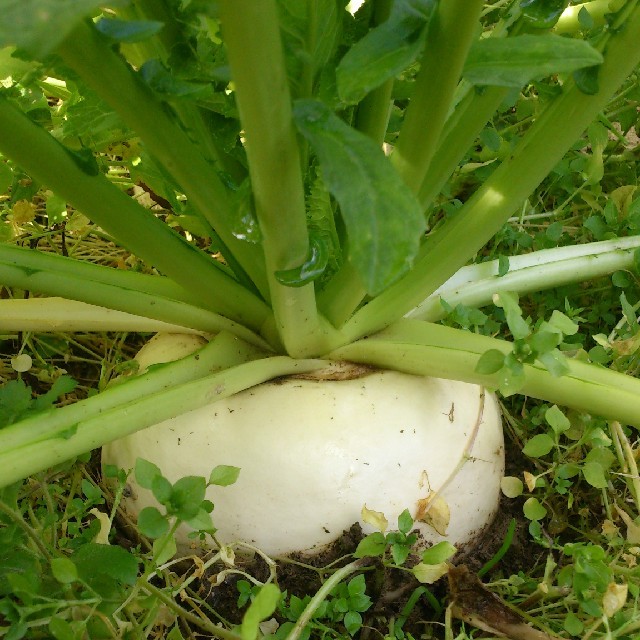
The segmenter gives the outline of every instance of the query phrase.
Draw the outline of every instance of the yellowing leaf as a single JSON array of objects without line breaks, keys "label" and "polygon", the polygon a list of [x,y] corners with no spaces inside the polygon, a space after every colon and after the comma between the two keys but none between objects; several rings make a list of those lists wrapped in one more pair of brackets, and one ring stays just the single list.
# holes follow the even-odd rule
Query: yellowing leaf
[{"label": "yellowing leaf", "polygon": [[450,519],[450,509],[447,501],[435,492],[431,492],[427,498],[419,500],[415,520],[419,520],[431,526],[435,531],[441,535],[445,536]]},{"label": "yellowing leaf", "polygon": [[640,544],[640,525],[636,524],[627,513],[618,507],[616,507],[618,513],[621,518],[624,522],[627,527],[627,541],[632,544]]},{"label": "yellowing leaf", "polygon": [[609,538],[613,538],[619,534],[619,529],[611,520],[605,519],[602,525],[602,531],[603,535]]},{"label": "yellowing leaf", "polygon": [[445,562],[435,564],[430,564],[420,563],[413,567],[412,572],[418,581],[424,584],[432,584],[448,573],[449,565]]},{"label": "yellowing leaf", "polygon": [[501,488],[502,492],[506,497],[511,498],[515,498],[521,495],[523,491],[523,482],[519,478],[512,476],[504,476],[501,480]]},{"label": "yellowing leaf", "polygon": [[22,225],[34,220],[36,211],[35,206],[27,200],[19,200],[12,206],[12,221],[18,225]]},{"label": "yellowing leaf", "polygon": [[101,512],[97,508],[93,508],[88,512],[97,518],[100,524],[100,531],[96,535],[92,542],[99,544],[110,544],[108,538],[111,526],[111,523],[108,514]]},{"label": "yellowing leaf", "polygon": [[363,505],[361,512],[361,518],[363,522],[372,525],[377,530],[383,533],[385,532],[388,526],[388,521],[382,512],[368,509],[366,505]]},{"label": "yellowing leaf", "polygon": [[535,489],[537,477],[530,473],[525,471],[523,474],[524,480],[527,487],[530,492],[531,492]]},{"label": "yellowing leaf", "polygon": [[608,586],[603,598],[603,609],[606,616],[611,617],[624,606],[627,598],[628,590],[627,584],[619,584],[611,582]]}]

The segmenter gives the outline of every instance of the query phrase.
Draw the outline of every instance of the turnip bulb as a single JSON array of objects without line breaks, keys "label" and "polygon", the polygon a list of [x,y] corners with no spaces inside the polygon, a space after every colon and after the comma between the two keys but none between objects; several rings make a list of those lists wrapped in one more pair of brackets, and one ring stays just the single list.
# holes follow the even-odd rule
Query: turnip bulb
[{"label": "turnip bulb", "polygon": [[[392,529],[402,511],[408,508],[417,523],[423,545],[447,539],[456,546],[469,546],[490,525],[497,509],[504,466],[504,447],[500,412],[494,395],[475,385],[384,370],[368,370],[350,379],[336,381],[294,378],[273,380],[140,431],[103,447],[103,462],[131,470],[139,456],[157,464],[171,483],[186,475],[208,476],[213,467],[220,464],[241,467],[237,483],[226,487],[210,486],[206,497],[215,504],[213,519],[218,540],[225,543],[244,541],[271,555],[318,551],[359,520],[367,533],[375,529],[361,519],[363,508],[384,513]],[[138,486],[132,473],[124,506],[134,518],[143,507],[157,504],[149,491]],[[177,541],[184,549],[193,544],[186,527],[178,530]],[[161,350],[163,337],[145,346],[144,360],[148,362],[155,349]],[[172,356],[185,355],[196,347],[191,340],[184,352]]]}]

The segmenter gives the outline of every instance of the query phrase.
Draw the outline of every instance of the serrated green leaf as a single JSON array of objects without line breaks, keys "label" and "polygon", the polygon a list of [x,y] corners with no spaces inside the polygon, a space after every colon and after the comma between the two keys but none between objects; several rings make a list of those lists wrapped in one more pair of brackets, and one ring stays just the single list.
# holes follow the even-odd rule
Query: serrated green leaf
[{"label": "serrated green leaf", "polygon": [[135,465],[135,477],[138,484],[143,488],[151,490],[153,485],[154,480],[158,477],[162,476],[162,473],[159,467],[153,463],[142,458],[137,458]]},{"label": "serrated green leaf", "polygon": [[69,393],[75,389],[78,383],[71,377],[67,375],[63,375],[56,379],[49,390],[34,400],[32,410],[36,412],[42,411],[51,408],[56,401],[63,395]]},{"label": "serrated green leaf", "polygon": [[0,428],[9,426],[18,420],[21,416],[25,414],[31,405],[32,401],[32,395],[31,388],[25,384],[22,380],[11,380],[0,387]]},{"label": "serrated green leaf", "polygon": [[158,33],[165,26],[162,22],[147,20],[123,20],[116,18],[103,18],[95,23],[95,27],[101,34],[110,39],[115,41],[129,44],[143,41]]},{"label": "serrated green leaf", "polygon": [[228,486],[236,482],[240,473],[240,468],[238,467],[226,465],[217,465],[212,471],[209,478],[209,484],[220,486]]},{"label": "serrated green leaf", "polygon": [[339,0],[314,0],[314,2],[302,2],[298,0],[278,0],[279,19],[288,77],[291,93],[294,98],[306,96],[318,80],[318,75],[334,56],[341,39],[344,10],[344,3]]},{"label": "serrated green leaf", "polygon": [[347,104],[356,104],[369,92],[399,74],[415,61],[421,52],[425,42],[428,26],[436,4],[435,0],[398,0],[392,4],[391,14],[385,22],[373,29],[350,49],[342,59],[337,68],[336,73],[338,92],[341,100]]},{"label": "serrated green leaf", "polygon": [[262,586],[249,607],[243,618],[240,628],[240,634],[243,640],[256,640],[259,628],[259,623],[273,614],[281,596],[280,590],[273,584],[269,583]]},{"label": "serrated green leaf", "polygon": [[319,159],[326,187],[339,203],[349,239],[349,259],[358,272],[368,293],[377,295],[409,269],[418,250],[420,237],[426,226],[419,204],[380,149],[370,138],[348,126],[320,101],[301,100],[294,103],[294,118],[299,131],[309,142]]},{"label": "serrated green leaf", "polygon": [[486,38],[472,45],[462,75],[471,83],[478,85],[501,86],[519,88],[533,80],[557,73],[569,73],[583,68],[601,64],[603,60],[602,55],[587,42],[583,40],[564,37],[555,34],[533,35],[527,34],[505,38]]},{"label": "serrated green leaf", "polygon": [[158,538],[165,534],[169,528],[169,524],[166,517],[156,508],[150,506],[144,508],[139,512],[137,522],[140,532],[144,535],[150,538]]},{"label": "serrated green leaf", "polygon": [[597,462],[586,462],[582,468],[582,472],[585,479],[592,487],[599,489],[607,488],[608,484],[603,466]]},{"label": "serrated green leaf", "polygon": [[386,547],[386,540],[384,535],[380,532],[376,532],[367,536],[360,541],[354,553],[354,558],[375,557],[382,555]]},{"label": "serrated green leaf", "polygon": [[[34,58],[41,59],[53,51],[83,18],[89,16],[106,3],[100,0],[0,0],[0,47],[15,46]],[[119,4],[112,1],[110,5]]]},{"label": "serrated green leaf", "polygon": [[523,454],[533,457],[540,457],[548,454],[554,448],[554,440],[547,434],[538,434],[527,441],[527,442],[523,448]]}]

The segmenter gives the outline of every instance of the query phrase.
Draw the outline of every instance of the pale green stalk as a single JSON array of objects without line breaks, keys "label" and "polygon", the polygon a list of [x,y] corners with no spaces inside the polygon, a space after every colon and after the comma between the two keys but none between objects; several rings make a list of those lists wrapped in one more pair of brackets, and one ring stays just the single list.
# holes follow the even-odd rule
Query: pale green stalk
[{"label": "pale green stalk", "polygon": [[636,5],[623,28],[611,35],[599,73],[600,91],[594,95],[587,95],[581,92],[572,81],[568,82],[562,95],[553,102],[531,127],[510,158],[501,165],[458,212],[424,243],[418,260],[410,272],[382,294],[359,310],[342,330],[347,341],[373,333],[386,326],[416,306],[470,260],[479,249],[494,236],[513,213],[553,168],[584,130],[605,106],[610,98],[640,61],[640,48],[636,46],[640,35],[640,10]]},{"label": "pale green stalk", "polygon": [[198,334],[197,330],[182,326],[131,314],[105,307],[93,305],[57,297],[43,298],[30,298],[24,299],[0,299],[0,333],[25,331],[41,333],[50,332],[143,332],[185,333]]},{"label": "pale green stalk", "polygon": [[[5,444],[5,429],[0,434],[0,487],[4,486],[137,431],[236,394],[243,390],[279,376],[312,371],[326,366],[327,362],[319,360],[295,360],[282,355],[270,358],[251,361],[194,381],[176,385],[117,406],[87,418],[68,421],[51,432],[44,430],[39,422],[34,433],[27,425],[27,421],[17,422],[9,436],[14,444],[10,447]],[[57,421],[65,421],[69,409],[78,405],[71,405],[55,410]]]},{"label": "pale green stalk", "polygon": [[[133,330],[145,318],[147,322],[158,321],[200,332],[228,331],[264,349],[273,349],[278,343],[278,336],[265,330],[268,341],[243,325],[198,305],[195,298],[170,279],[162,276],[154,276],[97,265],[56,255],[0,243],[0,281],[7,286],[94,305],[137,316],[138,320],[130,324],[123,317],[123,330]],[[48,317],[43,318],[34,306],[33,311],[25,309],[23,318],[18,315],[4,317],[1,323],[5,330],[26,330],[27,326],[39,326],[41,331],[51,330]],[[66,328],[81,320],[75,314],[72,303],[66,310],[61,305],[57,318]],[[65,330],[61,324],[56,330]],[[100,321],[107,319],[101,316]]]},{"label": "pale green stalk", "polygon": [[[479,384],[494,389],[499,386],[498,374],[486,375],[476,373],[475,368],[480,357],[488,350],[496,349],[506,354],[511,351],[513,345],[505,341],[475,334],[470,332],[416,320],[402,320],[376,335],[341,348],[327,355],[332,359],[345,360],[393,369],[417,375],[425,375]],[[526,380],[519,393],[607,418],[615,419],[640,428],[640,381],[627,375],[575,360],[567,359],[569,374],[555,378],[539,363],[524,365]]]},{"label": "pale green stalk", "polygon": [[75,281],[76,286],[89,282],[108,285],[122,290],[143,291],[148,294],[183,302],[190,305],[202,306],[203,302],[200,296],[188,291],[166,276],[146,274],[132,270],[109,267],[49,252],[29,249],[12,244],[2,243],[0,247],[0,281],[4,282],[4,277],[10,277],[13,269],[23,271],[25,278],[40,272],[49,274],[52,280],[46,280],[52,287],[54,282],[60,280],[60,287],[65,280]]},{"label": "pale green stalk", "polygon": [[239,364],[264,357],[264,352],[227,333],[220,333],[201,349],[179,360],[154,367],[145,374],[120,379],[106,390],[97,395],[66,406],[61,409],[55,408],[3,428],[0,432],[0,449],[4,451],[43,441],[74,428],[76,424],[98,416],[113,409],[133,403],[142,398],[154,394],[163,393],[174,385],[186,383]]},{"label": "pale green stalk", "polygon": [[[381,146],[384,141],[392,105],[392,93],[395,79],[391,78],[369,93],[358,105],[355,123],[355,128],[368,136]],[[374,25],[380,25],[389,18],[392,4],[392,0],[374,0]]]},{"label": "pale green stalk", "polygon": [[320,352],[326,336],[317,313],[313,284],[289,288],[278,282],[274,272],[295,269],[306,262],[309,251],[304,194],[297,137],[292,118],[291,104],[275,0],[223,0],[220,4],[220,16],[235,88],[235,96],[246,138],[246,147],[254,198],[263,241],[271,303],[278,331],[288,353],[297,358]]},{"label": "pale green stalk", "polygon": [[120,241],[128,249],[172,279],[193,295],[197,295],[208,308],[254,329],[259,329],[271,313],[264,302],[248,291],[218,266],[212,258],[189,243],[146,209],[116,187],[90,163],[78,158],[7,100],[0,96],[0,151],[26,170],[32,177],[46,185]]},{"label": "pale green stalk", "polygon": [[410,188],[417,194],[428,171],[437,147],[468,52],[476,36],[480,14],[484,4],[482,0],[449,0],[439,3],[430,24],[426,45],[411,101],[407,108],[396,146],[392,155],[392,162]]},{"label": "pale green stalk", "polygon": [[97,31],[88,24],[83,23],[76,27],[56,50],[66,64],[74,70],[92,90],[116,110],[125,123],[138,134],[149,151],[181,186],[190,203],[199,214],[210,223],[231,253],[259,289],[264,286],[264,262],[259,245],[247,243],[235,237],[232,230],[237,222],[237,211],[231,195],[218,176],[213,165],[204,159],[197,144],[191,141],[166,108],[142,82],[124,60]]},{"label": "pale green stalk", "polygon": [[440,192],[484,127],[496,111],[509,91],[502,87],[484,87],[481,92],[477,92],[472,88],[456,107],[453,113],[447,121],[432,162],[418,192],[418,198],[423,208],[427,210]]},{"label": "pale green stalk", "polygon": [[459,304],[474,307],[480,307],[491,303],[493,294],[500,291],[512,291],[521,294],[557,287],[576,282],[582,282],[603,276],[619,270],[633,270],[635,262],[635,255],[640,247],[640,236],[634,236],[615,240],[548,249],[509,258],[509,270],[504,276],[499,276],[499,259],[462,268],[440,288],[409,313],[406,317],[434,322],[443,318],[447,313],[442,305],[441,299],[454,307]]}]

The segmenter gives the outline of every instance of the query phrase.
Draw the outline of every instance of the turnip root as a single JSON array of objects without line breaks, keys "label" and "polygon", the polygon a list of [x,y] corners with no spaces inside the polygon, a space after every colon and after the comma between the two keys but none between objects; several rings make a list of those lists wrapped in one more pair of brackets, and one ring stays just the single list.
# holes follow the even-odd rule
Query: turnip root
[{"label": "turnip root", "polygon": [[[228,487],[210,487],[207,497],[215,503],[213,518],[220,542],[245,541],[272,555],[317,551],[360,519],[363,507],[384,514],[393,528],[401,511],[408,507],[425,544],[446,539],[456,545],[468,545],[491,522],[497,508],[504,463],[503,433],[496,397],[475,385],[390,371],[366,370],[365,374],[341,381],[292,378],[271,381],[136,433],[103,447],[103,462],[131,470],[139,456],[156,463],[172,483],[184,475],[208,475],[213,467],[221,463],[242,468],[237,483]],[[134,517],[143,507],[156,504],[150,492],[137,486],[132,475],[129,480],[131,494],[124,504]],[[178,531],[178,541],[184,548],[189,545],[186,528]],[[363,524],[365,532],[373,531],[371,525]],[[153,346],[145,347],[147,359]]]}]

